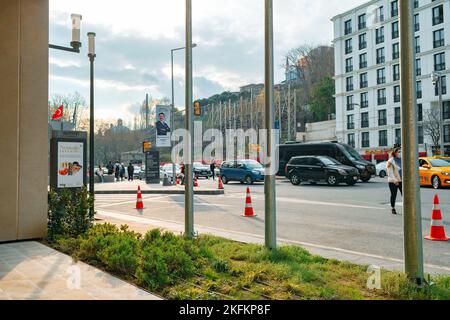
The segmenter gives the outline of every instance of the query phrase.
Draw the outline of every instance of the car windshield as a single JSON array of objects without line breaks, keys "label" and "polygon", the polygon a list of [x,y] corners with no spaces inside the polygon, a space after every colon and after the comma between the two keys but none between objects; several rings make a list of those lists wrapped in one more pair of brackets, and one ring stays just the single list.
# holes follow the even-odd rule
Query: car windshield
[{"label": "car windshield", "polygon": [[440,159],[430,159],[429,161],[433,167],[450,167],[450,163],[444,160]]},{"label": "car windshield", "polygon": [[[164,166],[163,169],[166,170],[172,170],[173,166],[172,164],[168,164]],[[179,165],[175,165],[176,169],[177,170],[179,170],[180,169]]]},{"label": "car windshield", "polygon": [[254,169],[261,169],[264,167],[261,164],[255,161],[249,161],[247,162],[243,162],[243,164],[245,164],[248,168],[253,170]]},{"label": "car windshield", "polygon": [[363,160],[360,154],[354,149],[347,145],[341,145],[344,149],[344,154],[351,160],[357,160],[361,161]]},{"label": "car windshield", "polygon": [[319,158],[323,164],[328,165],[337,165],[341,164],[341,163],[334,159],[327,157],[321,157]]},{"label": "car windshield", "polygon": [[193,165],[194,168],[203,167],[205,166],[203,164],[198,162],[194,162]]}]

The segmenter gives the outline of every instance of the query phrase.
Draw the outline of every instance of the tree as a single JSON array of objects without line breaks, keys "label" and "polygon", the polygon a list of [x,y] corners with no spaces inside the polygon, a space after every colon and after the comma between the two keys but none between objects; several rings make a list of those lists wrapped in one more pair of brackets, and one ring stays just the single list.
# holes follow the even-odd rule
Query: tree
[{"label": "tree", "polygon": [[335,85],[334,80],[330,77],[324,77],[322,81],[313,86],[311,97],[310,105],[310,109],[314,116],[314,121],[322,121],[331,119],[331,114],[335,113],[335,100],[334,96],[335,92]]},{"label": "tree", "polygon": [[67,95],[54,95],[49,102],[49,113],[50,117],[62,104],[64,111],[63,120],[65,121],[74,123],[75,126],[75,130],[81,130],[86,129],[82,126],[87,118],[88,107],[85,99],[79,92],[75,92],[75,93]]},{"label": "tree", "polygon": [[436,150],[440,148],[441,133],[440,120],[440,110],[437,108],[433,108],[425,112],[423,127],[424,135],[429,136]]}]

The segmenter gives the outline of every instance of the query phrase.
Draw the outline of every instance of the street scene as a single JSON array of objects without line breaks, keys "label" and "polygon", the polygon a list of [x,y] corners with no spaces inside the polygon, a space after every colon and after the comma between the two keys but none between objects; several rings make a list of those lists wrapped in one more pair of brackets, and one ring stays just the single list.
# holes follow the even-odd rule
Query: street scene
[{"label": "street scene", "polygon": [[0,194],[0,300],[108,300],[141,301],[172,318],[215,318],[252,316],[263,319],[279,318],[290,300],[292,311],[301,310],[303,301],[402,300],[450,301],[450,92],[446,91],[449,74],[450,0],[281,0],[211,1],[205,0],[130,1],[111,0],[106,3],[92,0],[5,0],[0,3],[0,64],[1,76],[0,147],[5,160],[4,181]]}]

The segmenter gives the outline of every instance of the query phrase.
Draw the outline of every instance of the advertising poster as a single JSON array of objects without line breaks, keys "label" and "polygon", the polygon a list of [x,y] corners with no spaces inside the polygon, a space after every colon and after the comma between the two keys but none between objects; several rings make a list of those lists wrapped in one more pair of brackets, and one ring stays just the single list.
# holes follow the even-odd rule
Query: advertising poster
[{"label": "advertising poster", "polygon": [[168,106],[156,106],[156,125],[155,125],[157,133],[156,136],[156,147],[171,147],[171,135],[172,129],[170,128],[171,118],[171,108]]},{"label": "advertising poster", "polygon": [[84,179],[83,174],[84,144],[81,142],[58,142],[58,149],[57,154],[58,164],[57,187],[60,188],[79,188],[83,187]]}]

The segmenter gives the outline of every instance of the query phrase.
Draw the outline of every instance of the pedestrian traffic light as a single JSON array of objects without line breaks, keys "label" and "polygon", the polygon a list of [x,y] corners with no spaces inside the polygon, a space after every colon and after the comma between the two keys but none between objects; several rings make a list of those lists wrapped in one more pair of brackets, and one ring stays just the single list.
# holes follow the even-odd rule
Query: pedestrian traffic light
[{"label": "pedestrian traffic light", "polygon": [[200,103],[201,102],[198,101],[194,102],[194,115],[197,116],[202,116],[202,112]]}]

